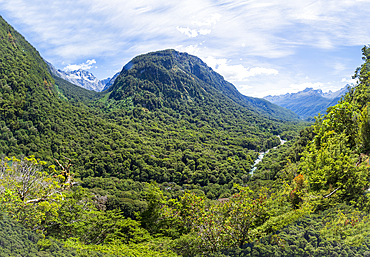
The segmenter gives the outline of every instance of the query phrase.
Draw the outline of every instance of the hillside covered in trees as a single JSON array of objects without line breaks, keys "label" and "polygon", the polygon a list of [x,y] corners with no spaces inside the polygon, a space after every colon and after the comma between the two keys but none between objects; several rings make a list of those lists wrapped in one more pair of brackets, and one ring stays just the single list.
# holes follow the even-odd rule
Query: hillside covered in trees
[{"label": "hillside covered in trees", "polygon": [[[298,122],[290,112],[262,100],[244,97],[229,83],[194,56],[172,50],[159,51],[136,57],[126,65],[108,92],[98,93],[87,91],[51,75],[39,53],[1,18],[0,35],[0,167],[0,210],[3,214],[3,227],[9,228],[9,236],[1,237],[0,248],[4,250],[1,256],[31,252],[30,256],[57,256],[67,252],[72,256],[321,256],[367,256],[369,242],[368,215],[369,161],[368,74],[369,48],[363,47],[365,64],[355,71],[360,83],[351,89],[338,105],[329,108],[326,115],[318,118],[313,126]],[[278,134],[290,142],[269,152],[252,177],[250,170],[259,152],[280,145]]]}]

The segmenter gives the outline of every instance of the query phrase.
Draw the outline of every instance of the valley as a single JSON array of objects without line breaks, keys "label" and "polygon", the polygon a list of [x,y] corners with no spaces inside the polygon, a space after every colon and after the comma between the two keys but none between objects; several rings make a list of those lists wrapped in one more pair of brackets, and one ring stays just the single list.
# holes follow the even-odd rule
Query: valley
[{"label": "valley", "polygon": [[135,57],[123,66],[122,71],[104,84],[81,69],[78,74],[98,83],[100,87],[79,87],[77,82],[70,79],[72,75],[62,73],[45,61],[34,47],[4,19],[0,17],[0,199],[1,221],[0,256],[304,256],[369,256],[369,175],[370,129],[368,105],[369,99],[369,47],[362,48],[364,64],[354,72],[360,82],[347,90],[340,101],[336,94],[324,115],[317,117],[314,123],[301,120],[302,115],[263,99],[246,96],[199,58],[187,53],[169,49],[146,53]]},{"label": "valley", "polygon": [[[268,150],[264,152],[260,152],[257,159],[254,162],[252,168],[250,172],[251,176],[253,176],[253,172],[258,168],[256,167],[263,159],[263,158],[271,149],[268,149]],[[282,140],[279,134],[278,137],[280,140],[280,145],[282,145],[287,142],[286,140]],[[272,148],[273,149],[275,149],[279,146],[276,146]]]}]

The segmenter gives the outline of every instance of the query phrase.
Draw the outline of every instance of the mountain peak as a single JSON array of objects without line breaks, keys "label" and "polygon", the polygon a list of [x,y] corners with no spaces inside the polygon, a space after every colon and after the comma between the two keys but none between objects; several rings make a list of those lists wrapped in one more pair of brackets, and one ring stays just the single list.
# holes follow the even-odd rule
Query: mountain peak
[{"label": "mountain peak", "polygon": [[280,106],[290,109],[299,115],[304,118],[311,116],[315,116],[319,113],[324,113],[328,107],[333,105],[337,103],[341,96],[347,92],[347,85],[339,90],[334,92],[330,91],[328,92],[324,92],[320,89],[306,88],[303,90],[296,93],[288,93],[283,95],[267,96],[263,98]]},{"label": "mountain peak", "polygon": [[196,103],[202,105],[206,103],[214,105],[217,102],[227,101],[230,105],[235,105],[254,112],[271,117],[285,119],[294,119],[299,117],[293,113],[285,109],[272,104],[262,99],[247,97],[241,94],[234,85],[224,80],[222,76],[214,71],[198,57],[189,54],[176,51],[172,49],[163,50],[140,55],[134,58],[124,66],[114,85],[109,88],[110,93],[109,100],[121,101],[126,104],[130,100],[134,106],[141,106],[151,110],[164,107],[171,108],[178,110],[181,105],[193,105]]},{"label": "mountain peak", "polygon": [[103,80],[101,81],[95,77],[92,73],[86,70],[80,69],[75,70],[71,71],[65,71],[58,69],[57,69],[50,63],[46,61],[45,61],[49,67],[50,72],[56,76],[61,78],[71,83],[89,90],[92,90],[98,92],[102,91],[109,87],[109,86],[113,84],[114,80],[117,76],[117,74],[111,79],[107,80]]}]

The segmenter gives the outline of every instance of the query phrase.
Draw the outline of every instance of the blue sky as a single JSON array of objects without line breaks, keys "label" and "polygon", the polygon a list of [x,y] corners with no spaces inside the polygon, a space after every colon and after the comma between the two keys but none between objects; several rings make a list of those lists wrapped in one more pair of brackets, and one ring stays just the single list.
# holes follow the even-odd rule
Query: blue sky
[{"label": "blue sky", "polygon": [[245,1],[197,0],[170,1],[166,0],[52,0],[0,0],[0,15],[5,19],[31,43],[35,46],[44,58],[60,69],[72,70],[79,68],[87,69],[100,79],[112,76],[134,57],[140,54],[170,48],[196,55],[231,82],[245,95],[261,97],[271,94],[280,94],[302,90],[307,87],[319,88],[324,91],[336,90],[352,82],[351,77],[356,67],[361,64],[361,48],[366,44],[370,44],[370,1],[352,0],[321,1],[299,0],[274,1],[254,0]]}]

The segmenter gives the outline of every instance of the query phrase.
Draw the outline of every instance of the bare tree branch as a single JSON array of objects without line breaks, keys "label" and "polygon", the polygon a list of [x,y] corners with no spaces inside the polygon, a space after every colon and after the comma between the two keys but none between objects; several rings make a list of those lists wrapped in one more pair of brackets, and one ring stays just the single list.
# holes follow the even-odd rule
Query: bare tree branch
[{"label": "bare tree branch", "polygon": [[323,198],[327,198],[334,194],[336,191],[340,189],[340,187],[337,188],[332,192],[329,194],[325,196],[323,196]]}]

